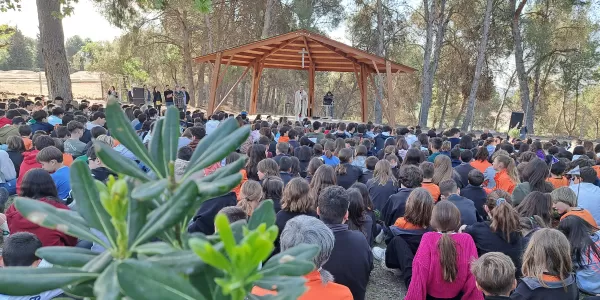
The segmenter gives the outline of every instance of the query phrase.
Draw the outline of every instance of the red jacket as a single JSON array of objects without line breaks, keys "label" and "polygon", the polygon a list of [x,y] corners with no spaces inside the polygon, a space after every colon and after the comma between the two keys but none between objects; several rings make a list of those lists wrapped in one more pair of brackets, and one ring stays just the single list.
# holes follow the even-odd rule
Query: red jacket
[{"label": "red jacket", "polygon": [[12,120],[9,119],[5,117],[1,117],[0,120],[0,128],[6,125],[10,125],[12,124]]},{"label": "red jacket", "polygon": [[34,151],[24,152],[23,155],[23,161],[20,167],[19,174],[16,187],[17,189],[17,193],[20,194],[20,187],[24,177],[25,177],[26,172],[32,169],[37,168],[42,168],[41,164],[36,161],[36,156],[39,151],[37,150],[32,150]]},{"label": "red jacket", "polygon": [[[7,223],[11,232],[11,233],[22,232],[27,232],[35,234],[44,246],[75,246],[77,243],[77,238],[67,235],[62,232],[42,227],[31,222],[22,216],[18,211],[13,204],[8,209],[6,213]],[[64,209],[69,210],[68,206],[56,201],[44,198],[38,200],[47,203],[59,209]]]}]

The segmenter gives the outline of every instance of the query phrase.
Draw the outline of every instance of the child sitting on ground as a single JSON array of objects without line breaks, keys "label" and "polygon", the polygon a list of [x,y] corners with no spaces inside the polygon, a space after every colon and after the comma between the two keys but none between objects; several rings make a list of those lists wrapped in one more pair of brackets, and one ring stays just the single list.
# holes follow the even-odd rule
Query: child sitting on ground
[{"label": "child sitting on ground", "polygon": [[[3,268],[10,267],[21,267],[44,268],[51,267],[51,265],[36,256],[36,251],[42,247],[42,243],[34,234],[27,232],[18,232],[5,239],[2,251],[1,263]],[[59,289],[46,291],[36,295],[26,296],[10,296],[0,295],[0,299],[11,300],[29,299],[44,300],[50,300],[64,293]]]},{"label": "child sitting on ground", "polygon": [[288,134],[291,129],[290,127],[284,126],[279,130],[280,137],[279,135],[278,143],[288,143],[290,139]]},{"label": "child sitting on ground", "polygon": [[478,257],[476,246],[471,236],[465,233],[457,233],[461,223],[460,218],[460,212],[456,206],[449,201],[441,200],[434,206],[430,225],[435,231],[424,234],[414,258],[413,263],[412,277],[405,300],[442,299],[457,299],[482,300],[484,295],[477,290],[475,280],[469,269],[470,262]]},{"label": "child sitting on ground", "polygon": [[193,152],[192,148],[188,146],[184,146],[179,149],[177,154],[177,158],[174,165],[174,166],[175,177],[178,182],[183,176],[187,168]]},{"label": "child sitting on ground", "polygon": [[431,162],[424,162],[420,164],[420,168],[423,173],[423,179],[421,187],[425,189],[430,193],[432,197],[435,202],[439,201],[440,195],[440,191],[439,186],[433,183],[432,180],[434,173],[434,164]]},{"label": "child sitting on ground", "polygon": [[486,300],[495,300],[510,299],[509,294],[515,289],[517,282],[514,275],[515,273],[515,267],[509,256],[499,252],[490,252],[483,255],[471,264],[471,272],[475,278],[477,289],[483,292]]},{"label": "child sitting on ground", "polygon": [[23,140],[24,146],[25,144],[25,150],[28,151],[32,149],[33,147],[33,143],[31,138],[32,134],[32,130],[30,126],[28,125],[23,125],[19,126],[19,134]]},{"label": "child sitting on ground", "polygon": [[242,186],[240,192],[238,206],[245,212],[247,216],[251,216],[253,212],[258,206],[262,198],[262,188],[259,182],[251,180],[247,180]]},{"label": "child sitting on ground", "polygon": [[523,255],[522,262],[522,271],[523,277],[511,297],[511,299],[538,299],[551,300],[555,299],[566,300],[576,300],[580,297],[574,274],[572,272],[571,246],[565,235],[556,229],[542,228],[534,233]]},{"label": "child sitting on ground", "polygon": [[573,215],[581,218],[590,224],[592,227],[597,228],[597,223],[589,211],[578,206],[577,201],[578,199],[576,193],[571,189],[567,187],[561,187],[554,190],[550,193],[553,203],[553,207],[561,216],[560,218],[561,220],[570,215]]},{"label": "child sitting on ground", "polygon": [[562,176],[565,171],[567,166],[563,160],[559,160],[559,161],[552,164],[550,170],[550,176],[547,180],[547,182],[551,183],[555,190],[561,187],[568,187],[569,185],[569,181],[566,177]]},{"label": "child sitting on ground", "polygon": [[84,154],[85,152],[86,144],[80,141],[80,137],[81,138],[85,129],[84,125],[82,123],[75,121],[70,121],[67,125],[67,129],[70,133],[70,137],[64,141],[64,146],[65,152],[71,155],[75,158]]},{"label": "child sitting on ground", "polygon": [[235,206],[228,206],[223,208],[217,213],[220,214],[224,214],[227,218],[230,224],[240,220],[246,220],[248,216],[246,214],[242,208]]},{"label": "child sitting on ground", "polygon": [[46,171],[49,172],[55,183],[57,188],[58,194],[59,199],[65,199],[68,197],[71,190],[69,173],[69,168],[63,164],[63,153],[57,148],[53,146],[50,146],[43,149],[37,154],[36,158],[37,162],[41,164],[42,168]]}]

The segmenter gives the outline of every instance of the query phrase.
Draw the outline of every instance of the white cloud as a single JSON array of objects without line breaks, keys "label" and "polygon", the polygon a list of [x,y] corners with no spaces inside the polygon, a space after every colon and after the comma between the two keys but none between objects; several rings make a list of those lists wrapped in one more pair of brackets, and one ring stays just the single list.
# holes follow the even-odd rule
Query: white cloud
[{"label": "white cloud", "polygon": [[[121,30],[109,24],[90,0],[81,0],[74,5],[74,13],[70,16],[63,18],[63,26],[65,39],[75,35],[79,35],[83,38],[89,38],[94,41],[110,41],[122,34]],[[35,0],[23,0],[21,4],[22,6],[21,11],[11,11],[4,13],[0,13],[0,23],[18,27],[27,37],[35,38],[39,32],[38,24],[37,9]]]}]

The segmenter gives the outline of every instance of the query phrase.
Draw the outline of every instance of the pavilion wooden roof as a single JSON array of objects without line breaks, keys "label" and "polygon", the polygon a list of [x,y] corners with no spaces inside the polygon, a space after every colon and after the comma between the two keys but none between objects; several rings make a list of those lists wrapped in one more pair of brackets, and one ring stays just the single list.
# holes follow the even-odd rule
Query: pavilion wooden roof
[{"label": "pavilion wooden roof", "polygon": [[[356,72],[360,65],[365,65],[368,72],[373,73],[386,73],[386,61],[391,62],[391,72],[412,73],[415,69],[395,62],[389,61],[384,58],[341,43],[319,34],[305,30],[299,30],[280,35],[198,57],[194,59],[196,63],[210,62],[215,63],[220,52],[222,64],[237,66],[250,67],[257,63],[261,63],[263,68],[289,69],[296,70],[307,70],[312,62],[315,71]],[[305,69],[302,68],[302,56],[299,52],[304,48],[309,53],[305,55]]]}]

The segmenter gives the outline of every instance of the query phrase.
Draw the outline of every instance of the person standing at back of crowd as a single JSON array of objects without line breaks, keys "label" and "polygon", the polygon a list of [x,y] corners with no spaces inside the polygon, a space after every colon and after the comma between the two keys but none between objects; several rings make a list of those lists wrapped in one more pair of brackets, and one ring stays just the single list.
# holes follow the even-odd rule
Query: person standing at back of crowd
[{"label": "person standing at back of crowd", "polygon": [[187,111],[187,106],[190,100],[190,96],[185,87],[186,86],[182,86],[181,89],[182,92],[184,97],[183,100],[183,107],[181,108],[183,111]]},{"label": "person standing at back of crowd", "polygon": [[162,104],[162,95],[160,91],[158,91],[156,86],[154,86],[152,96],[153,94],[153,103],[155,108],[156,108],[160,115]]},{"label": "person standing at back of crowd", "polygon": [[169,85],[166,85],[164,92],[164,99],[166,107],[172,106],[173,104],[174,99],[173,98],[173,91],[171,90]]},{"label": "person standing at back of crowd", "polygon": [[178,85],[175,86],[175,90],[173,93],[173,104],[181,111],[183,111],[184,107],[184,101],[185,95],[184,93]]}]

